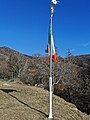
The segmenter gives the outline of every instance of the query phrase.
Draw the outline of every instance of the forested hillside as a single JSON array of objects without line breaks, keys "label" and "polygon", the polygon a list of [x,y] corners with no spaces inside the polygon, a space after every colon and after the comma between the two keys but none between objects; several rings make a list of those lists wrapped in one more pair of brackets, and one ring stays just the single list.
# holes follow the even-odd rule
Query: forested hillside
[{"label": "forested hillside", "polygon": [[[83,112],[85,112],[88,114],[90,114],[90,72],[90,55],[81,55],[79,56],[68,56],[67,58],[57,57],[57,62],[55,63],[53,63],[53,76],[54,94],[55,94],[65,99],[66,101],[74,103],[77,107],[79,109]],[[38,86],[43,88],[48,89],[49,71],[49,59],[47,55],[45,56],[39,55],[41,54],[36,54],[32,56],[24,55],[7,47],[0,47],[0,80],[5,81],[20,81],[26,84],[33,86]]]}]

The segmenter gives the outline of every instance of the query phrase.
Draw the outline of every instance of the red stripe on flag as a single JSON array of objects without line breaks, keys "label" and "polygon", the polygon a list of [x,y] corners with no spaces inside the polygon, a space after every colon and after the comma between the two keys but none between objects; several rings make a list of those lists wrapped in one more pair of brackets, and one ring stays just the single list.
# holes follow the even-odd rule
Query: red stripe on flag
[{"label": "red stripe on flag", "polygon": [[52,55],[52,61],[55,62],[56,62],[56,54]]}]

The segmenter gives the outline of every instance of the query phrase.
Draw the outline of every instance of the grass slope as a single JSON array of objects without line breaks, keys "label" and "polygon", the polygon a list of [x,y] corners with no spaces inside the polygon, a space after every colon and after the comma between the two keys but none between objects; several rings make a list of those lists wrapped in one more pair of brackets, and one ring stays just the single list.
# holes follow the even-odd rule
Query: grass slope
[{"label": "grass slope", "polygon": [[[48,117],[48,111],[49,95],[48,91],[44,90],[40,88],[34,87],[23,85],[12,83],[9,84],[12,86],[6,86],[8,85],[3,82],[0,82],[0,120],[48,120],[47,115]],[[54,120],[90,120],[90,118],[89,116],[85,114],[80,112],[73,104],[68,103],[62,99],[54,95],[53,98],[53,108]]]}]

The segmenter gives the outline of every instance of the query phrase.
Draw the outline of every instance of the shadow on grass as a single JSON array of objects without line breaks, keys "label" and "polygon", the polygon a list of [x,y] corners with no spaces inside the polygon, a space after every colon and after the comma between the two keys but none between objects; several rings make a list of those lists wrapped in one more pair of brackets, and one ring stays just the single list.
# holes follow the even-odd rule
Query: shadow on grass
[{"label": "shadow on grass", "polygon": [[0,89],[2,91],[6,93],[15,92],[19,92],[19,91],[12,89]]},{"label": "shadow on grass", "polygon": [[37,109],[30,106],[24,102],[20,100],[15,96],[10,94],[12,92],[19,92],[19,91],[12,89],[0,89],[2,91],[6,93],[10,96],[17,100],[19,102],[31,109],[43,114],[45,116],[48,118],[48,115],[45,113]]}]

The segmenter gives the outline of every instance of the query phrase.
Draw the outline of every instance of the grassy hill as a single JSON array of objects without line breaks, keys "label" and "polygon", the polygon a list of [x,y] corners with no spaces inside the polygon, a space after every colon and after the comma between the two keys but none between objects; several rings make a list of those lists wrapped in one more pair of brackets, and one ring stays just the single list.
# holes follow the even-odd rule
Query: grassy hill
[{"label": "grassy hill", "polygon": [[[0,120],[48,120],[47,115],[48,117],[48,110],[49,92],[46,90],[44,90],[40,88],[28,86],[23,84],[14,83],[10,83],[0,82]],[[90,120],[90,117],[84,113],[82,113],[74,106],[76,105],[71,104],[60,98],[54,95],[53,98],[53,110],[54,120]]]}]

